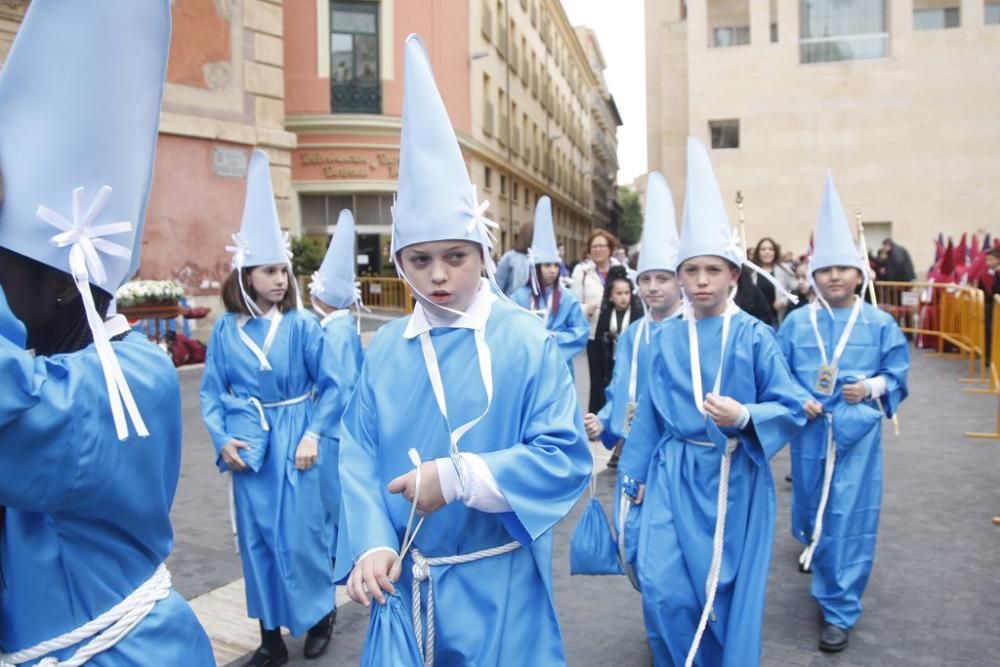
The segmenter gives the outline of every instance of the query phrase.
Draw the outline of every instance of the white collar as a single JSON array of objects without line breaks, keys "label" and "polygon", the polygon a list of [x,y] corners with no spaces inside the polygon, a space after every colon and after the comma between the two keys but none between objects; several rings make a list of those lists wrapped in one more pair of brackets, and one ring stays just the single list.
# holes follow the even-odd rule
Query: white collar
[{"label": "white collar", "polygon": [[403,335],[407,339],[411,339],[435,328],[462,328],[474,330],[480,330],[484,329],[491,312],[493,303],[498,299],[493,292],[487,280],[481,278],[481,284],[474,300],[463,313],[447,323],[442,323],[427,311],[418,300]]},{"label": "white collar", "polygon": [[249,315],[243,314],[239,316],[238,320],[239,326],[244,326],[252,319],[259,319],[272,320],[282,315],[281,311],[278,308],[277,304],[273,304],[270,310],[266,313],[255,318]]},{"label": "white collar", "polygon": [[104,323],[105,329],[109,338],[114,338],[123,334],[131,330],[127,319],[123,315],[117,314],[110,317]]}]

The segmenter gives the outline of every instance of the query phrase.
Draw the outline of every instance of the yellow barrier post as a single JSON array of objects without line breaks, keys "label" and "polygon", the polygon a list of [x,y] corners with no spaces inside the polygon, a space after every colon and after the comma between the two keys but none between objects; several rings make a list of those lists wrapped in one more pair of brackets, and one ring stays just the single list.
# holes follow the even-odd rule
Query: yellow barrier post
[{"label": "yellow barrier post", "polygon": [[[990,362],[989,369],[991,390],[980,390],[976,393],[987,393],[992,392],[997,394],[998,398],[996,426],[995,432],[990,433],[982,432],[966,432],[965,437],[976,439],[989,439],[1000,440],[1000,375],[998,375],[997,356],[1000,352],[1000,295],[994,295],[992,302],[992,320],[990,341],[988,341],[990,352]],[[998,516],[993,522],[1000,525]],[[982,336],[985,340],[985,329]]]}]

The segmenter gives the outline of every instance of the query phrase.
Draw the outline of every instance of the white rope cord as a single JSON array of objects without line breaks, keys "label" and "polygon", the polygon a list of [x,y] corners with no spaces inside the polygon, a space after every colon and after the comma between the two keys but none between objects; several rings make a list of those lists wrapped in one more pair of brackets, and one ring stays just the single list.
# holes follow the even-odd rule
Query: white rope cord
[{"label": "white rope cord", "polygon": [[823,483],[820,500],[809,545],[805,548],[798,561],[805,571],[810,571],[812,560],[822,534],[823,521],[831,490],[836,461],[836,446],[833,434],[832,418],[831,414],[825,414],[828,431]]},{"label": "white rope cord", "polygon": [[[500,546],[460,555],[430,558],[424,557],[419,550],[413,549],[411,553],[413,559],[411,591],[411,601],[414,629],[418,645],[423,654],[425,667],[433,667],[436,639],[434,618],[435,614],[433,587],[430,568],[435,566],[463,564],[512,552],[521,546],[519,542],[514,541]],[[423,626],[421,620],[422,601],[420,588],[423,581],[428,583],[427,602],[426,645],[424,641]]]},{"label": "white rope cord", "polygon": [[[164,564],[160,564],[151,577],[122,601],[95,619],[78,628],[59,637],[42,642],[28,649],[11,653],[0,653],[0,667],[14,667],[43,658],[38,664],[39,667],[79,667],[98,654],[111,649],[144,619],[158,602],[166,598],[171,590],[171,576]],[[60,661],[52,657],[43,657],[73,646],[91,638],[90,642],[80,648],[68,659]]]},{"label": "white rope cord", "polygon": [[713,607],[720,578],[725,534],[725,524],[727,512],[731,456],[738,444],[738,439],[730,439],[727,443],[725,454],[721,457],[716,521],[713,540],[713,554],[706,582],[706,600],[697,629],[685,662],[685,667],[692,667],[699,648],[710,617],[714,620]]}]

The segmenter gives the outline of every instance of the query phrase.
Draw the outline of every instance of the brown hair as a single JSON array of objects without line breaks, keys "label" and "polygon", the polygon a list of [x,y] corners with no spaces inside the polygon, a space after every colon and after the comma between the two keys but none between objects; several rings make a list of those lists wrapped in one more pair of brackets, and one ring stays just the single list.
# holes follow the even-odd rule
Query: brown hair
[{"label": "brown hair", "polygon": [[[254,267],[244,267],[239,272],[235,269],[229,273],[222,286],[221,296],[224,307],[229,312],[247,315],[254,315],[244,301],[237,276],[238,272],[242,280],[247,296],[252,300],[256,301],[257,295],[250,281],[250,274]],[[296,308],[297,302],[295,294],[297,287],[291,283],[296,279],[289,268],[288,274],[290,283],[283,299],[278,305],[278,309],[283,313]]]},{"label": "brown hair", "polygon": [[601,228],[595,228],[591,233],[587,241],[587,247],[588,251],[594,240],[598,237],[603,237],[607,242],[609,249],[609,254],[613,254],[619,244],[617,237],[608,231]]}]

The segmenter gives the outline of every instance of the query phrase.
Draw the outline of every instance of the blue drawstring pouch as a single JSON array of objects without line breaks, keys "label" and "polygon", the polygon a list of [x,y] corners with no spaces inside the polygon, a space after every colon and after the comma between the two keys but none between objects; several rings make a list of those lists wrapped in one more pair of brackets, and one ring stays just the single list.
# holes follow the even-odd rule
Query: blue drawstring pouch
[{"label": "blue drawstring pouch", "polygon": [[[225,427],[227,435],[248,444],[251,448],[238,450],[241,458],[253,472],[259,472],[268,448],[269,432],[263,427],[266,422],[262,414],[263,409],[247,398],[238,397],[228,393],[224,393],[220,397],[225,413]],[[228,468],[220,455],[217,459],[217,464],[221,472],[227,472]]]},{"label": "blue drawstring pouch", "polygon": [[570,546],[570,569],[572,575],[582,574],[589,575],[622,575],[623,571],[618,556],[615,541],[604,511],[598,499],[591,495],[571,537]]},{"label": "blue drawstring pouch", "polygon": [[416,640],[409,611],[398,594],[386,595],[386,604],[382,605],[372,600],[370,621],[362,651],[360,667],[421,667],[423,662]]}]

